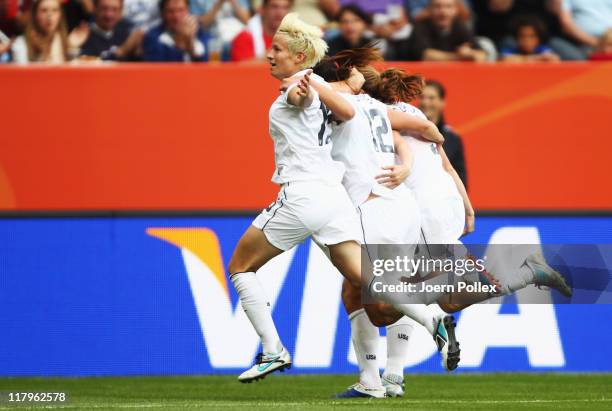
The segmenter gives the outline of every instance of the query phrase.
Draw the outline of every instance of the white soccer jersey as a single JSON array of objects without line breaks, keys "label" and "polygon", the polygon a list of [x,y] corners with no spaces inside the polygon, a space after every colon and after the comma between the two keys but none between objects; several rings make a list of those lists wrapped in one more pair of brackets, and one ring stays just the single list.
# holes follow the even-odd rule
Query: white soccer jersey
[{"label": "white soccer jersey", "polygon": [[[269,129],[270,135],[274,142],[276,168],[272,181],[277,184],[300,181],[312,181],[319,180],[334,183],[340,183],[344,170],[342,164],[332,159],[330,112],[320,100],[318,94],[313,90],[314,96],[312,104],[305,108],[299,108],[288,103],[287,99],[289,91],[297,85],[294,84],[279,96],[272,105],[269,112]],[[326,85],[328,84],[319,76],[312,74],[310,79]],[[300,75],[306,73],[303,71],[295,75]]]},{"label": "white soccer jersey", "polygon": [[382,167],[395,164],[395,154],[392,130],[387,112],[388,106],[365,94],[356,95],[345,93],[341,93],[355,108],[356,115],[349,121],[334,125],[332,135],[333,144],[332,157],[344,164],[346,171],[342,182],[356,207],[365,202],[371,192],[378,195],[387,195],[392,191],[376,182],[375,177],[383,172]]},{"label": "white soccer jersey", "polygon": [[[440,198],[441,197],[447,198],[456,196],[460,198],[460,195],[452,178],[448,172],[444,169],[441,155],[438,151],[436,143],[417,138],[403,132],[401,134],[405,139],[413,153],[414,162],[411,173],[404,183],[414,192],[417,197],[423,196]],[[407,103],[401,102],[390,106],[395,110],[407,113],[418,117],[427,121],[425,114],[419,109]]]},{"label": "white soccer jersey", "polygon": [[[463,200],[450,174],[444,169],[442,159],[434,143],[410,136],[406,133],[402,133],[413,153],[414,162],[410,176],[405,180],[405,184],[411,189],[415,196],[421,211],[421,222],[423,239],[426,243],[435,244],[453,244],[457,242],[463,231],[465,218]],[[427,118],[422,111],[411,105],[404,103],[399,103],[390,107],[397,110],[425,119]]]}]

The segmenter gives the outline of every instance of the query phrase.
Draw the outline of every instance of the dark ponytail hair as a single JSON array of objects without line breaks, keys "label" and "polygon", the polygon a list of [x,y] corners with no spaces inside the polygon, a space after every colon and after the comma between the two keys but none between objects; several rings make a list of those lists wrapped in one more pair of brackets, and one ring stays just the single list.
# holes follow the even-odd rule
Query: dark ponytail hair
[{"label": "dark ponytail hair", "polygon": [[380,81],[377,92],[372,96],[387,104],[391,104],[399,102],[409,102],[421,95],[425,84],[423,78],[419,75],[410,75],[399,69],[395,68],[390,68],[380,74]]},{"label": "dark ponytail hair", "polygon": [[374,44],[369,44],[362,48],[347,49],[338,53],[332,57],[326,57],[313,68],[314,73],[320,76],[325,80],[329,82],[342,81],[346,80],[350,77],[352,69],[365,67],[375,62],[384,60],[379,50],[374,48]]}]

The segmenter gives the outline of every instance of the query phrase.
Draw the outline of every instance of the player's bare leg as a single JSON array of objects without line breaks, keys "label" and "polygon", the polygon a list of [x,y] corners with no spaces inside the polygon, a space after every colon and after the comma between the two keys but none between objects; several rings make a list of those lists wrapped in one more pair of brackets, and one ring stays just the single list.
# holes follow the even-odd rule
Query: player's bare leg
[{"label": "player's bare leg", "polygon": [[361,286],[361,247],[356,241],[347,241],[341,243],[327,246],[329,249],[331,262],[340,272],[351,285],[359,289]]},{"label": "player's bare leg", "polygon": [[254,227],[250,226],[240,240],[229,263],[230,277],[240,298],[241,304],[246,314],[262,342],[263,353],[258,354],[255,365],[243,373],[238,378],[240,382],[250,382],[263,378],[268,374],[277,370],[282,371],[291,366],[291,359],[289,354],[282,344],[272,318],[270,306],[265,292],[255,273],[260,268],[271,259],[284,252],[270,244],[262,231]]},{"label": "player's bare leg", "polygon": [[232,276],[236,273],[250,271],[256,271],[267,262],[283,252],[269,243],[264,233],[260,230],[250,225],[239,241],[229,262],[229,271]]}]

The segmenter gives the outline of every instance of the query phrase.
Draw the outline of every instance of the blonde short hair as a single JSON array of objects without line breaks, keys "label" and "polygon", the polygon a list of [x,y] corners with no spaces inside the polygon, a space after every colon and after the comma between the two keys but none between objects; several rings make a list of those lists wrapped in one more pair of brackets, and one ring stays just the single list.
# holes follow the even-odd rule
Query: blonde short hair
[{"label": "blonde short hair", "polygon": [[328,50],[328,46],[323,39],[323,33],[321,29],[315,26],[306,23],[300,20],[297,13],[289,13],[283,19],[276,33],[288,36],[287,44],[288,50],[294,55],[301,52],[306,56],[301,66],[302,69],[310,68],[314,66],[322,60]]}]

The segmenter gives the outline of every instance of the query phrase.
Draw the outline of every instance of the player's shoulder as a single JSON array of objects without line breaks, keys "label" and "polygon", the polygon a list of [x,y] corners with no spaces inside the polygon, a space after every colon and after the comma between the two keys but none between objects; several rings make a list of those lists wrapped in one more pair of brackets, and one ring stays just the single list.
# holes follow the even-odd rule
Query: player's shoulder
[{"label": "player's shoulder", "polygon": [[[280,104],[284,104],[293,107],[288,101],[288,96],[291,90],[297,87],[297,82],[295,82],[288,86],[286,90],[281,90],[279,95],[274,103]],[[311,82],[314,81],[330,89],[331,89],[331,85],[318,75],[314,73],[310,73],[310,78]],[[318,93],[314,92],[315,97],[311,106],[305,109],[309,109],[314,107],[318,108],[319,104],[319,100]],[[306,74],[309,70],[301,70],[293,75],[292,78],[299,78]]]},{"label": "player's shoulder", "polygon": [[418,108],[410,104],[403,102],[394,103],[391,107],[396,110],[399,111],[419,117],[424,118],[426,118],[425,114]]},{"label": "player's shoulder", "polygon": [[[331,85],[320,76],[313,72],[311,72],[310,77],[310,81],[314,81],[327,87],[331,89]],[[300,71],[292,76],[293,77],[299,77],[305,75],[310,69],[306,69]]]},{"label": "player's shoulder", "polygon": [[363,93],[356,96],[362,104],[366,104],[370,106],[373,106],[387,110],[387,105],[375,98],[365,93]]}]

